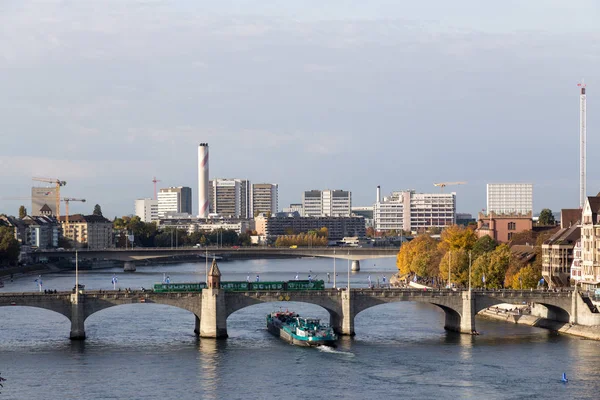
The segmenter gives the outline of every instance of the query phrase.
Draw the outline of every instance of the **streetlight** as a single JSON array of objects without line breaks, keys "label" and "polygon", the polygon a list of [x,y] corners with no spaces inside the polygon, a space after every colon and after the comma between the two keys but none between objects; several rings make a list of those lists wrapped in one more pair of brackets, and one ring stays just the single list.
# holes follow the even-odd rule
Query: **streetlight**
[{"label": "streetlight", "polygon": [[471,292],[471,250],[469,250],[469,292]]},{"label": "streetlight", "polygon": [[451,289],[451,249],[448,254],[448,288]]},{"label": "streetlight", "polygon": [[333,262],[333,273],[334,277],[333,282],[333,287],[335,290],[336,286],[336,265],[335,248],[333,251],[334,257]]},{"label": "streetlight", "polygon": [[350,266],[349,249],[348,251],[348,286],[347,288],[349,293],[350,289]]}]

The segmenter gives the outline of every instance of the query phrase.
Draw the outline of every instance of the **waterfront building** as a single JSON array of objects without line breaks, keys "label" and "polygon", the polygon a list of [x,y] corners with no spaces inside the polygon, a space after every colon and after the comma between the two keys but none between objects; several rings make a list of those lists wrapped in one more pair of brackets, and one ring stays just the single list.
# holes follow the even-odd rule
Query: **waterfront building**
[{"label": "waterfront building", "polygon": [[581,233],[581,288],[589,290],[600,287],[600,250],[597,244],[600,240],[600,220],[599,216],[600,210],[600,196],[591,196],[586,198],[585,205],[582,212]]},{"label": "waterfront building", "polygon": [[60,216],[60,222],[62,226],[63,236],[75,243],[77,247],[84,247],[90,249],[98,249],[111,248],[115,247],[114,239],[113,226],[112,222],[104,217],[99,215],[86,215],[76,214],[69,216],[69,221],[67,225],[65,216]]},{"label": "waterfront building", "polygon": [[250,216],[255,216],[261,213],[268,213],[272,215],[276,214],[278,211],[278,185],[276,184],[262,183],[264,184],[252,184],[251,201],[251,209]]},{"label": "waterfront building", "polygon": [[209,187],[210,191],[210,210],[211,214],[216,214],[223,217],[232,218],[249,218],[251,211],[250,198],[251,194],[250,185],[250,181],[242,179],[215,179],[210,181]]},{"label": "waterfront building", "polygon": [[158,200],[146,198],[144,199],[135,199],[135,215],[139,217],[142,221],[147,223],[159,220],[158,219]]},{"label": "waterfront building", "polygon": [[254,230],[254,224],[252,219],[212,219],[196,218],[189,216],[181,216],[177,217],[172,217],[161,219],[157,222],[158,229],[161,230],[168,228],[172,228],[185,230],[189,233],[200,232],[209,232],[219,230],[232,230],[239,234],[247,232],[249,230]]},{"label": "waterfront building", "polygon": [[363,217],[333,217],[329,216],[309,217],[273,217],[269,218],[264,215],[260,215],[255,218],[255,228],[258,234],[273,238],[278,236],[303,233],[313,230],[318,230],[324,227],[328,229],[329,240],[340,240],[346,237],[350,237],[355,236],[361,238],[365,237],[365,221]]},{"label": "waterfront building", "polygon": [[165,217],[167,213],[182,213],[191,215],[192,211],[192,191],[190,187],[181,186],[177,187],[161,188],[157,196],[158,215],[159,219]]},{"label": "waterfront building", "polygon": [[312,190],[303,192],[303,198],[302,205],[303,211],[302,215],[305,217],[331,216],[336,217],[349,217],[351,214],[351,192],[342,190]]},{"label": "waterfront building", "polygon": [[49,215],[56,216],[56,187],[31,187],[31,216]]},{"label": "waterfront building", "polygon": [[497,214],[520,214],[524,215],[533,212],[533,184],[529,183],[492,183],[487,185],[487,211]]},{"label": "waterfront building", "polygon": [[54,248],[58,247],[58,242],[61,235],[61,229],[55,217],[46,215],[34,216],[26,216],[22,219],[10,216],[0,215],[0,226],[6,226],[14,229],[14,236],[21,246],[26,246],[32,248],[43,249]]},{"label": "waterfront building", "polygon": [[[562,226],[560,230],[553,235],[542,244],[542,276],[545,280],[550,288],[557,287],[569,287],[571,270],[573,264],[575,260],[575,249],[576,243],[581,239],[581,228],[577,223],[566,227]],[[561,217],[561,221],[565,218]]]},{"label": "waterfront building", "polygon": [[373,207],[374,227],[375,231],[408,231],[415,232],[428,229],[434,227],[444,228],[455,224],[456,220],[456,193],[417,193],[413,190],[394,192],[389,196],[385,197],[379,201],[379,197]]},{"label": "waterfront building", "polygon": [[503,243],[508,243],[512,238],[514,234],[525,231],[531,230],[533,227],[532,212],[530,212],[523,214],[515,212],[509,213],[499,213],[491,212],[485,213],[481,211],[478,215],[477,228],[476,232],[478,237],[489,236],[498,242]]}]

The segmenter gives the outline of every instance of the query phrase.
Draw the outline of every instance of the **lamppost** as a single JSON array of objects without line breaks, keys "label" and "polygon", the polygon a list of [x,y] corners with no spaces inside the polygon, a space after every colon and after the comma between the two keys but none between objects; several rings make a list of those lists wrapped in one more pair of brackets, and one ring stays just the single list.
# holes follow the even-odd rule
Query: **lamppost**
[{"label": "lamppost", "polygon": [[347,288],[349,293],[350,289],[350,266],[349,249],[348,251],[348,286]]},{"label": "lamppost", "polygon": [[469,250],[469,292],[471,292],[471,250]]},{"label": "lamppost", "polygon": [[448,254],[449,254],[448,259],[448,287],[450,290],[451,286],[451,249]]},{"label": "lamppost", "polygon": [[334,248],[333,255],[334,253],[333,264],[333,276],[334,274],[333,281],[333,287],[335,290],[336,286],[336,263],[335,250]]}]

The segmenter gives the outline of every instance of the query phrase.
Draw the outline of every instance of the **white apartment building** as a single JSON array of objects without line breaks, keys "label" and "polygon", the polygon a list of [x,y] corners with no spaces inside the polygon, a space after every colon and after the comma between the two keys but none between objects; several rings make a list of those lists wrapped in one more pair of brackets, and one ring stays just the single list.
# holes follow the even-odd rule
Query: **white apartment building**
[{"label": "white apartment building", "polygon": [[487,212],[493,212],[497,214],[508,214],[515,213],[523,215],[533,211],[533,184],[529,183],[493,183],[487,185]]},{"label": "white apartment building", "polygon": [[251,209],[250,216],[254,216],[260,213],[269,213],[274,216],[278,211],[278,185],[276,184],[262,183],[264,184],[252,184],[251,203]]},{"label": "white apartment building", "polygon": [[247,218],[251,217],[251,207],[250,200],[251,194],[250,181],[241,179],[215,179],[210,181],[209,187],[210,207],[210,213],[230,218]]},{"label": "white apartment building", "polygon": [[293,203],[288,207],[284,207],[282,211],[282,212],[290,214],[296,212],[301,216],[303,216],[303,208],[302,204],[297,203]]},{"label": "white apartment building", "polygon": [[431,227],[439,227],[441,228],[453,225],[456,221],[456,193],[439,193],[429,194],[417,193],[413,190],[407,191],[394,192],[390,195],[375,203],[373,207],[374,211],[374,229],[377,231],[388,231],[392,230],[417,231],[421,229],[427,229]]},{"label": "white apartment building", "polygon": [[303,212],[302,216],[307,217],[332,216],[335,217],[347,217],[351,216],[351,192],[342,190],[312,190],[303,192],[303,200],[302,204]]},{"label": "white apartment building", "polygon": [[146,223],[159,220],[158,213],[158,200],[145,198],[147,199],[135,199],[135,215],[139,217],[142,221]]},{"label": "white apartment building", "polygon": [[597,196],[593,197],[587,197],[582,214],[581,235],[581,259],[580,263],[581,273],[580,281],[583,289],[594,289],[600,287],[600,251],[599,247],[600,239],[600,222],[599,218],[600,208],[600,197]]},{"label": "white apartment building", "polygon": [[157,196],[158,206],[158,218],[164,218],[168,213],[187,214],[192,214],[192,199],[191,188],[187,187],[172,187],[168,188],[161,188]]}]

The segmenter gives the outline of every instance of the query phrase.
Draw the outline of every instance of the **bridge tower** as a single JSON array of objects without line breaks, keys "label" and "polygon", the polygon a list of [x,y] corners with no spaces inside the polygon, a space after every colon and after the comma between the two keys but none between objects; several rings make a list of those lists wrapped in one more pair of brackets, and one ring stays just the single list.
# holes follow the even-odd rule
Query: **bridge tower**
[{"label": "bridge tower", "polygon": [[215,259],[213,261],[208,276],[208,287],[202,290],[202,304],[200,322],[200,336],[207,338],[227,338],[227,315],[225,297],[225,292],[220,287],[220,280],[221,274]]}]

